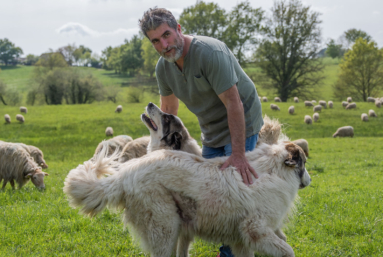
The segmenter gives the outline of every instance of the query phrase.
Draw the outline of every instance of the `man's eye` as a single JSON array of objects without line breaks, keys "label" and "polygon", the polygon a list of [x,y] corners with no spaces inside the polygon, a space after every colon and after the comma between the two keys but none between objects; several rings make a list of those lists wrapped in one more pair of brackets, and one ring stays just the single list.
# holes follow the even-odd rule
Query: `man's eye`
[{"label": "man's eye", "polygon": [[169,32],[167,33],[165,33],[165,37],[167,37],[171,34]]}]

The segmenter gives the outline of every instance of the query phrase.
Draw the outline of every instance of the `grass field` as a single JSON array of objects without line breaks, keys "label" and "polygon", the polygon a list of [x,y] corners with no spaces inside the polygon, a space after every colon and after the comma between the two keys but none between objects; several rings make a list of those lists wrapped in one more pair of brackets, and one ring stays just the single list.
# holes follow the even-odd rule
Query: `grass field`
[{"label": "grass field", "polygon": [[[134,138],[148,134],[147,128],[142,124],[139,117],[148,101],[158,103],[158,97],[147,97],[144,103],[132,104],[123,104],[124,110],[119,114],[114,113],[116,104],[108,103],[95,103],[90,105],[64,106],[29,106],[24,125],[15,122],[15,115],[19,112],[18,107],[0,106],[0,117],[7,113],[11,115],[13,123],[8,125],[0,123],[0,140],[33,144],[42,149],[49,167],[46,171],[50,174],[45,179],[46,191],[38,191],[30,182],[20,190],[13,191],[9,184],[0,194],[0,256],[145,256],[131,238],[128,229],[124,230],[119,213],[112,213],[107,210],[93,220],[79,215],[78,210],[70,208],[62,189],[64,180],[68,172],[91,157],[98,143],[105,139],[104,133],[106,126],[112,126],[116,135],[127,134]],[[295,104],[296,114],[290,116],[287,111],[291,103],[278,103],[282,111],[271,111],[268,103],[262,103],[263,113],[278,118],[284,125],[285,132],[291,139],[306,138],[310,145],[310,155],[306,165],[313,181],[309,187],[299,191],[300,199],[297,214],[284,229],[289,243],[294,249],[296,256],[383,256],[383,185],[383,111],[370,103],[359,103],[356,110],[344,110],[339,102],[335,102],[334,109],[324,109],[320,115],[320,120],[312,125],[303,124],[304,115],[313,113],[312,108],[305,108],[303,102]],[[190,256],[216,256],[219,245],[196,240],[190,252]],[[199,140],[200,132],[197,120],[181,103],[179,115],[193,137]],[[352,125],[355,130],[355,138],[332,138],[331,136],[339,126]],[[379,118],[370,118],[370,122],[361,122],[360,114],[369,110],[374,108]]]}]

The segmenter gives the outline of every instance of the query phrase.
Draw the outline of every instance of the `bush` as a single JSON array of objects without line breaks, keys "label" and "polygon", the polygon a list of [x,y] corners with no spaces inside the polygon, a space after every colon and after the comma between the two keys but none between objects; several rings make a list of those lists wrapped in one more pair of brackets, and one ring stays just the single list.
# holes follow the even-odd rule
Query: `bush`
[{"label": "bush", "polygon": [[9,105],[13,106],[17,105],[21,102],[22,98],[22,96],[20,92],[16,89],[12,88],[7,90],[5,95],[6,101]]},{"label": "bush", "polygon": [[143,101],[144,93],[143,95],[144,91],[143,90],[137,87],[130,87],[128,91],[128,99],[127,99],[129,103],[139,103]]}]

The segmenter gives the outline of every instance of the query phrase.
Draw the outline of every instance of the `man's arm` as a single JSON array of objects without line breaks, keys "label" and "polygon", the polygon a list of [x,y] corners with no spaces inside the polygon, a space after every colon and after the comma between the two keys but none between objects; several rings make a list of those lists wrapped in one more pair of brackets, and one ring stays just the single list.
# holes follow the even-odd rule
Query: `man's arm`
[{"label": "man's arm", "polygon": [[253,183],[251,175],[252,173],[256,179],[258,176],[254,169],[250,166],[245,156],[245,145],[246,137],[245,122],[243,105],[238,92],[236,84],[229,89],[218,95],[218,96],[224,104],[227,110],[228,122],[231,137],[232,151],[231,155],[222,166],[221,169],[222,170],[231,165],[237,168],[237,170],[241,175],[245,184],[248,185]]},{"label": "man's arm", "polygon": [[163,112],[174,115],[177,115],[179,106],[179,101],[177,97],[173,94],[172,94],[168,96],[160,96],[160,108]]}]

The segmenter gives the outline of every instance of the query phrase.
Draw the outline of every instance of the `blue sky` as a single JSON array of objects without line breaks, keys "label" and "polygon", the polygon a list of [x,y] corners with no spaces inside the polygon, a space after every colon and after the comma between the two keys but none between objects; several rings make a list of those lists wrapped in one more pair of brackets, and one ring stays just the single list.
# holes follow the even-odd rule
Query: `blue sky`
[{"label": "blue sky", "polygon": [[[51,49],[55,50],[70,43],[78,45],[82,44],[90,48],[95,52],[99,53],[108,46],[118,46],[133,35],[138,33],[138,20],[146,9],[156,6],[167,8],[178,18],[184,8],[195,4],[195,1],[157,0],[60,0],[56,1],[48,0],[13,0],[11,1],[2,1],[0,11],[0,38],[7,38],[23,49],[24,55],[31,54],[39,55]],[[338,39],[345,30],[352,28],[362,29],[370,34],[377,43],[379,47],[383,47],[383,0],[307,0],[302,3],[311,6],[312,10],[321,12],[323,43],[330,38]],[[274,2],[270,0],[249,0],[254,9],[260,7],[269,12]],[[229,11],[240,1],[226,0],[215,0],[214,3]]]}]

